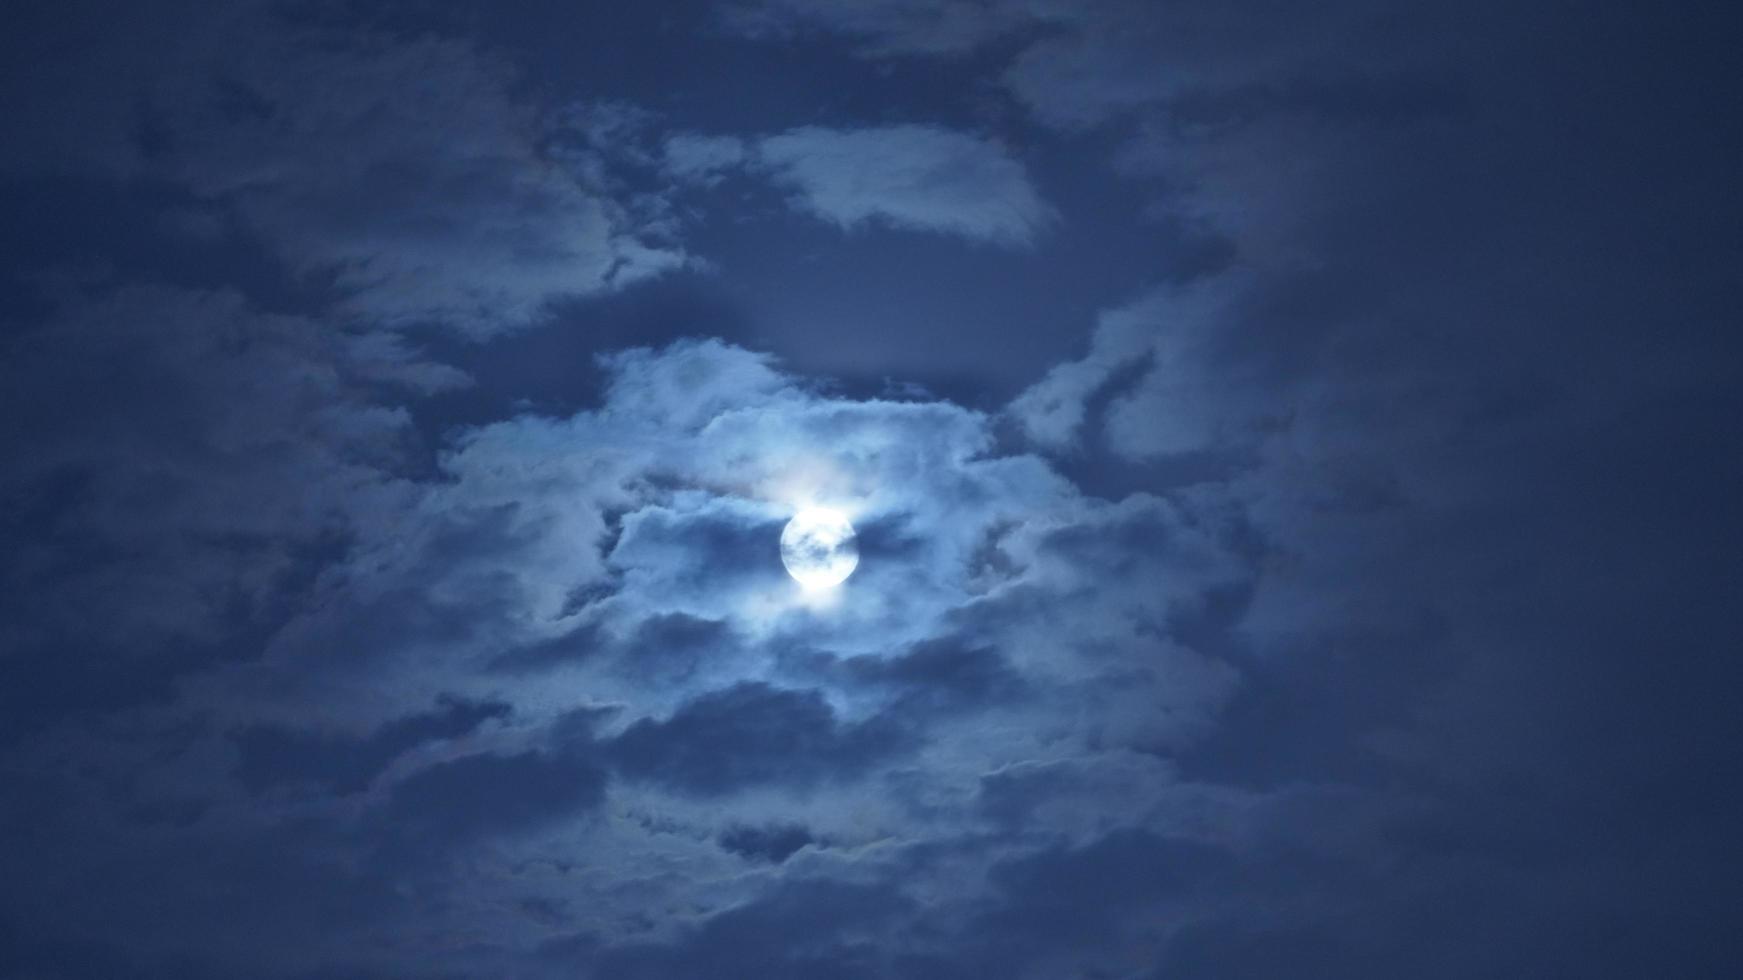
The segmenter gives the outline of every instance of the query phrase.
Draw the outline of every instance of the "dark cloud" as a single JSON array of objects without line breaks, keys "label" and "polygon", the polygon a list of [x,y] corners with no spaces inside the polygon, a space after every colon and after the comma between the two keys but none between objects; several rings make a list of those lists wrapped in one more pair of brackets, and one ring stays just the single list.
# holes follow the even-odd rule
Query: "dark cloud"
[{"label": "dark cloud", "polygon": [[10,460],[0,490],[13,516],[1,529],[9,558],[3,571],[10,632],[4,657],[19,664],[19,682],[7,688],[20,702],[7,716],[26,729],[48,714],[79,704],[112,708],[160,697],[180,673],[241,657],[305,606],[323,574],[350,552],[359,524],[395,512],[408,498],[407,475],[417,469],[417,440],[403,411],[376,402],[380,392],[426,392],[462,382],[460,371],[424,360],[411,345],[391,336],[323,330],[308,318],[260,312],[234,293],[133,285],[66,300],[47,320],[7,336],[6,423],[0,423],[0,439]]},{"label": "dark cloud", "polygon": [[1141,945],[1158,941],[1157,926],[1169,918],[1156,907],[1166,899],[1185,900],[1202,880],[1227,866],[1227,856],[1199,845],[1167,841],[1143,831],[1127,829],[1078,848],[1055,848],[993,866],[989,875],[1000,899],[975,925],[996,936],[1001,955],[1015,965],[1031,957],[1069,950],[1093,962],[1098,946],[1113,955],[1114,938],[1135,929],[1128,942]]},{"label": "dark cloud", "polygon": [[93,980],[100,977],[111,977],[120,980],[166,980],[173,977],[186,977],[192,980],[222,976],[191,958],[171,958],[161,962],[145,962],[134,952],[117,945],[91,946],[72,942],[36,941],[0,924],[0,970],[5,970],[7,976],[45,976],[78,980]]},{"label": "dark cloud", "polygon": [[[104,17],[89,3],[42,16],[20,36],[78,46],[113,45],[112,37],[155,38],[153,58],[116,44],[115,79],[82,79],[72,88],[7,85],[8,95],[24,99],[23,117],[98,114],[77,148],[83,164],[106,176],[148,176],[185,186],[209,212],[236,216],[274,248],[296,274],[334,283],[344,311],[376,326],[403,327],[436,321],[475,337],[526,326],[551,299],[612,289],[683,264],[684,254],[657,229],[653,215],[610,190],[584,128],[517,98],[514,67],[460,39],[325,29],[319,18],[256,3],[224,7],[190,1],[145,24],[93,29]],[[27,169],[46,165],[24,153]]]},{"label": "dark cloud", "polygon": [[825,683],[865,700],[879,699],[894,716],[911,715],[917,723],[927,715],[935,716],[1008,706],[1031,694],[1024,677],[993,649],[967,645],[963,636],[952,637],[924,642],[900,654],[864,654],[842,659],[808,650],[783,653],[783,664],[796,675]]},{"label": "dark cloud", "polygon": [[510,650],[496,657],[492,662],[493,669],[509,673],[540,672],[568,662],[584,660],[598,652],[604,645],[597,628],[582,625],[573,631],[538,640],[526,646]]},{"label": "dark cloud", "polygon": [[748,859],[780,864],[801,848],[817,842],[809,830],[801,824],[772,824],[764,826],[734,825],[720,834],[719,841],[723,848]]},{"label": "dark cloud", "polygon": [[651,978],[707,972],[722,977],[796,978],[815,976],[820,971],[845,979],[882,976],[888,956],[875,939],[888,933],[908,904],[888,889],[815,879],[787,882],[765,897],[711,917],[676,944],[628,946],[604,949],[588,964],[596,970],[620,977]]},{"label": "dark cloud", "polygon": [[726,5],[722,18],[727,26],[763,40],[784,39],[805,32],[845,32],[862,42],[865,54],[873,56],[912,54],[948,55],[961,53],[1032,23],[1032,18],[1046,22],[1050,9],[1066,5],[987,3],[958,0],[936,3],[913,2],[909,0],[829,0],[819,3],[801,3],[794,0],[757,0]]},{"label": "dark cloud", "polygon": [[381,818],[382,833],[392,838],[394,848],[411,844],[440,847],[451,842],[535,829],[552,821],[583,814],[603,802],[606,779],[603,771],[582,754],[531,750],[511,755],[480,753],[437,763],[392,785]]},{"label": "dark cloud", "polygon": [[403,753],[427,743],[450,740],[472,733],[488,721],[507,718],[512,706],[502,702],[471,702],[445,697],[436,710],[397,719],[362,737],[344,738],[269,726],[246,727],[231,734],[240,753],[235,776],[251,791],[258,792],[281,784],[316,783],[339,795],[361,792]]},{"label": "dark cloud", "polygon": [[908,746],[912,735],[882,718],[844,723],[818,690],[783,690],[760,682],[747,682],[694,699],[664,721],[644,719],[630,726],[610,744],[610,757],[627,776],[666,785],[681,791],[713,796],[770,783],[806,789],[830,780],[855,778],[873,763]]},{"label": "dark cloud", "polygon": [[694,675],[710,659],[721,660],[731,655],[739,642],[726,623],[677,614],[653,616],[638,625],[634,635],[618,655],[623,670],[652,679],[669,679],[681,681]]},{"label": "dark cloud", "polygon": [[950,641],[928,642],[896,657],[860,656],[842,664],[851,683],[872,686],[890,686],[916,697],[969,704],[996,703],[1022,693],[1022,679],[995,651],[988,648],[965,647],[955,638]]}]

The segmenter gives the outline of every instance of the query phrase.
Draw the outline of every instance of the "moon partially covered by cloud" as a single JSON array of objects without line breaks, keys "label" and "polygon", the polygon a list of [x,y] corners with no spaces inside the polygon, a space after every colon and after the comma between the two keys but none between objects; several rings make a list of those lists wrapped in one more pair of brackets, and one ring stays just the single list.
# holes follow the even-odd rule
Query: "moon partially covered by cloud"
[{"label": "moon partially covered by cloud", "polygon": [[781,555],[783,563],[791,576],[807,589],[829,588],[841,584],[853,573],[860,561],[855,531],[845,515],[832,509],[813,507],[801,511],[787,523],[781,537]]}]

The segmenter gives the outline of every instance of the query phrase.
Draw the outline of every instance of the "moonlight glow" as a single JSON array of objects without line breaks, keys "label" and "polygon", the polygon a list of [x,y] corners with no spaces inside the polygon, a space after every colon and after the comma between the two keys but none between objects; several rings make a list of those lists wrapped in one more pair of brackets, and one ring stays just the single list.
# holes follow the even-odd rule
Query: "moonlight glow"
[{"label": "moonlight glow", "polygon": [[853,573],[858,563],[858,549],[854,530],[844,515],[837,511],[821,508],[810,508],[800,512],[789,521],[781,535],[781,554],[784,565],[791,576],[807,589],[827,588],[840,584]]}]

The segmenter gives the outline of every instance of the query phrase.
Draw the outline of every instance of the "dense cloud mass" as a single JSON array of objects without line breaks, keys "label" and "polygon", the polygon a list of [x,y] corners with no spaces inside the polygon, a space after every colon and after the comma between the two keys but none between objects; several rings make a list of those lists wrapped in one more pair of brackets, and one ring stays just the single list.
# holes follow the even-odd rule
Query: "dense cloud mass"
[{"label": "dense cloud mass", "polygon": [[[26,4],[0,51],[0,978],[712,978],[1717,977],[1734,973],[1735,644],[1738,364],[1726,324],[1739,306],[1736,88],[1720,13],[1568,5],[966,0],[740,0],[642,9],[398,2]],[[855,525],[861,563],[839,588],[803,589],[781,565],[781,529],[810,506],[838,509]]]}]

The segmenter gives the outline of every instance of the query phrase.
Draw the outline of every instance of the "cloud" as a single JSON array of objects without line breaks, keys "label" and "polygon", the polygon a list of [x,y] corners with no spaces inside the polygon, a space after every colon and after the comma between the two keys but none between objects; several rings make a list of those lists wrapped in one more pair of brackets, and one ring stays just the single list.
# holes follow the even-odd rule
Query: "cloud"
[{"label": "cloud", "polygon": [[417,772],[394,784],[381,815],[382,831],[393,839],[389,846],[396,849],[406,846],[405,836],[420,846],[439,847],[485,835],[507,834],[531,830],[563,818],[583,813],[604,801],[606,778],[604,771],[579,753],[532,750],[510,755],[479,753],[441,762]]},{"label": "cloud", "polygon": [[[683,261],[681,251],[643,238],[633,217],[566,155],[563,129],[511,95],[512,71],[461,43],[447,40],[334,42],[312,37],[247,47],[226,59],[225,88],[190,92],[172,108],[173,148],[160,167],[199,195],[232,205],[305,275],[332,275],[343,292],[342,308],[374,322],[403,326],[432,320],[478,337],[529,323],[551,299],[598,292],[672,268]],[[227,108],[245,99],[246,111]]]},{"label": "cloud", "polygon": [[[1131,460],[1214,450],[1228,453],[1249,447],[1265,435],[1267,423],[1285,416],[1289,403],[1285,379],[1261,374],[1256,358],[1243,364],[1238,348],[1243,333],[1253,328],[1248,312],[1239,308],[1245,280],[1238,274],[1186,285],[1160,288],[1101,316],[1085,357],[1055,366],[1043,378],[1012,401],[1009,411],[1030,438],[1056,452],[1073,452],[1097,445]],[[1099,412],[1100,432],[1083,431],[1093,412]]]},{"label": "cloud", "polygon": [[[32,83],[20,84],[21,76],[12,74],[0,88],[0,118],[7,128],[0,153],[0,171],[12,176],[23,174],[114,173],[135,177],[141,170],[151,128],[141,114],[142,96],[163,96],[189,76],[213,50],[234,41],[238,29],[256,25],[264,4],[251,1],[220,5],[200,0],[183,0],[150,12],[113,9],[99,0],[76,0],[34,10],[0,41],[5,62],[31,72]],[[47,50],[61,51],[62,57],[39,58]]]},{"label": "cloud", "polygon": [[519,73],[503,58],[461,38],[326,28],[317,17],[266,3],[221,4],[185,0],[140,19],[78,2],[33,15],[12,40],[22,47],[75,51],[90,58],[52,59],[55,84],[5,85],[6,118],[30,119],[33,138],[9,141],[0,169],[30,175],[72,172],[94,179],[152,181],[187,197],[182,207],[282,259],[302,294],[336,299],[337,310],[371,325],[410,329],[434,323],[476,339],[521,328],[540,319],[550,301],[611,291],[682,266],[688,258],[649,199],[626,191],[618,179],[623,147],[635,134],[598,127],[595,113],[529,102]]},{"label": "cloud", "polygon": [[[249,873],[287,898],[333,886],[372,900],[414,880],[456,898],[448,908],[413,910],[393,898],[346,925],[289,913],[276,917],[269,943],[311,970],[368,931],[492,921],[538,893],[585,913],[610,943],[597,962],[671,963],[687,937],[733,935],[795,880],[878,881],[890,854],[993,833],[1010,843],[963,851],[929,880],[954,897],[1046,825],[1084,841],[1088,816],[1035,804],[1031,827],[975,805],[985,774],[1021,764],[1173,749],[1197,739],[1238,681],[1234,670],[1172,638],[1172,619],[1251,570],[1223,537],[1222,518],[1189,501],[1087,497],[1045,459],[1000,445],[1001,418],[936,399],[860,399],[785,369],[776,358],[707,339],[603,354],[595,404],[562,418],[528,413],[455,433],[428,457],[405,408],[464,381],[394,334],[258,313],[239,298],[170,290],[127,293],[116,307],[76,303],[32,342],[34,381],[102,377],[124,398],[65,412],[41,470],[13,478],[36,487],[60,464],[104,460],[76,525],[144,550],[139,575],[233,575],[224,545],[204,543],[207,522],[247,521],[263,542],[335,539],[287,581],[263,579],[245,640],[220,630],[218,653],[184,663],[126,722],[153,733],[136,747],[93,735],[87,770],[46,769],[42,807],[110,796],[134,801],[129,816],[101,829],[70,823],[29,861],[65,868],[67,887],[92,881],[116,850],[131,852],[141,874],[159,874],[216,834],[240,844],[292,836]],[[863,565],[829,604],[809,599],[783,574],[775,547],[781,523],[807,501],[838,505],[857,522]],[[506,956],[531,956],[550,936],[550,917],[518,912],[500,926]],[[88,523],[167,478],[176,477],[155,522]],[[196,578],[173,620],[185,631],[223,621]],[[155,912],[123,897],[107,934],[150,934]],[[140,347],[132,321],[186,328],[184,346]],[[706,900],[708,909],[663,922],[634,947],[635,921]],[[908,909],[903,890],[871,884],[866,899]],[[775,968],[811,969],[824,960],[780,953]],[[68,355],[62,338],[102,355],[108,368]],[[124,611],[132,586],[90,608]],[[1169,780],[1148,773],[1143,798],[1153,800]],[[236,934],[265,928],[237,911]],[[88,657],[92,673],[116,673],[102,657]]]},{"label": "cloud", "polygon": [[728,4],[720,16],[729,29],[760,40],[786,39],[805,32],[840,32],[860,39],[864,56],[959,55],[1038,23],[1066,19],[1070,5],[1056,2],[987,3],[974,0],[946,0],[932,3],[921,0],[825,0],[821,3],[798,0],[759,0]]},{"label": "cloud", "polygon": [[[1118,504],[1086,500],[1034,456],[990,456],[992,419],[943,403],[859,401],[816,393],[755,355],[713,343],[681,342],[665,349],[613,354],[604,406],[563,421],[528,417],[483,428],[460,440],[445,461],[449,507],[511,507],[511,526],[530,529],[513,572],[545,618],[550,643],[571,635],[590,637],[587,656],[550,662],[593,679],[598,698],[632,697],[639,710],[693,722],[693,701],[734,676],[774,683],[782,674],[911,705],[1018,701],[1033,668],[1080,679],[1096,672],[1093,645],[1131,650],[1134,628],[1163,631],[1171,608],[1189,609],[1200,590],[1241,578],[1242,563],[1219,543],[1222,518],[1158,500],[1137,498]],[[850,512],[861,533],[862,567],[828,610],[808,608],[780,567],[774,544],[784,520],[806,502],[826,502]],[[1046,627],[998,654],[988,646],[1041,624],[1026,612],[1060,600],[1085,613],[1056,620],[1074,636]],[[1184,682],[1199,667],[1169,652],[1146,668],[1185,671],[1174,679],[1188,702],[1208,689]],[[1084,591],[1103,574],[1131,582],[1130,587]],[[1143,577],[1166,574],[1176,586],[1146,587]],[[657,676],[674,686],[652,691],[636,681]],[[815,704],[801,715],[828,729]]]},{"label": "cloud", "polygon": [[723,174],[739,169],[747,159],[748,150],[743,140],[728,136],[713,136],[691,133],[677,133],[667,138],[663,146],[662,169],[680,180],[711,183],[720,179]]},{"label": "cloud", "polygon": [[747,859],[780,864],[800,849],[816,842],[809,830],[801,824],[771,824],[763,826],[733,825],[720,835],[719,842],[722,847]]},{"label": "cloud", "polygon": [[1011,92],[1045,125],[1068,129],[1098,126],[1162,104],[1198,94],[1260,88],[1322,74],[1343,75],[1381,69],[1385,52],[1354,47],[1353,40],[1371,28],[1382,7],[1358,0],[1309,15],[1292,5],[1266,2],[1239,6],[1108,4],[1085,9],[1072,28],[1040,39],[1020,53],[1002,77]]},{"label": "cloud", "polygon": [[893,937],[892,927],[903,920],[908,904],[889,888],[815,879],[783,883],[765,896],[709,918],[677,944],[620,944],[600,949],[581,963],[597,974],[639,980],[706,973],[726,977],[765,977],[771,980],[798,980],[823,974],[848,980],[881,976],[884,957],[879,951],[879,940]]},{"label": "cloud", "polygon": [[971,901],[922,903],[904,895],[896,882],[860,885],[809,878],[789,879],[755,900],[711,916],[671,942],[615,946],[591,952],[588,963],[615,976],[681,976],[705,964],[723,976],[804,976],[822,969],[834,976],[945,978],[1002,975],[1073,964],[1118,975],[1147,967],[1177,920],[1170,903],[1225,876],[1231,864],[1225,852],[1128,829],[1104,835],[1081,847],[1049,847],[992,864],[986,875],[988,887]]},{"label": "cloud", "polygon": [[9,657],[30,665],[31,680],[8,687],[19,701],[7,717],[27,727],[37,712],[84,701],[111,705],[157,695],[177,672],[232,655],[227,644],[292,617],[315,578],[345,553],[363,524],[386,519],[410,504],[418,438],[408,412],[378,398],[414,397],[463,385],[465,374],[427,358],[402,340],[325,327],[307,317],[264,313],[232,293],[132,285],[92,296],[68,297],[48,318],[9,337],[0,443],[14,464],[0,478],[0,492],[16,514],[32,516],[7,528],[6,595]]},{"label": "cloud", "polygon": [[1022,695],[1022,680],[999,654],[990,648],[966,645],[963,637],[951,637],[946,640],[925,642],[900,655],[863,655],[844,661],[841,665],[850,683],[874,689],[886,687],[899,691],[901,698],[927,701],[940,706],[993,704]]},{"label": "cloud", "polygon": [[[472,867],[456,917],[490,916],[536,890],[589,912],[613,944],[595,962],[671,962],[692,925],[709,935],[786,886],[745,872],[878,881],[891,854],[990,833],[1008,844],[963,852],[929,881],[964,903],[988,867],[1062,834],[1082,843],[1105,831],[1109,808],[1047,800],[980,806],[985,775],[1018,766],[1078,765],[1099,773],[1057,786],[1116,787],[1136,801],[1117,818],[1129,824],[1151,820],[1175,791],[1167,767],[1096,768],[1104,754],[1123,760],[1194,744],[1239,682],[1234,669],[1174,638],[1174,623],[1251,570],[1224,538],[1223,518],[1188,502],[1086,498],[1038,456],[998,454],[994,418],[945,402],[860,400],[784,371],[774,359],[708,340],[608,354],[599,404],[564,418],[524,415],[455,435],[438,461],[438,473],[379,535],[361,534],[329,572],[323,601],[292,616],[255,658],[188,677],[169,716],[198,711],[222,733],[190,784],[207,786],[208,820],[281,820],[300,810],[334,846],[372,859],[370,874],[438,880]],[[828,604],[815,605],[782,572],[775,546],[782,521],[809,498],[849,511],[861,532],[862,567]],[[703,913],[662,924],[632,953],[629,923],[705,895],[720,925],[699,926]],[[510,945],[531,951],[542,928],[517,919]],[[556,871],[545,870],[582,860],[588,885]],[[325,724],[313,730],[303,718],[318,701]],[[235,794],[210,796],[214,778]]]},{"label": "cloud", "polygon": [[792,0],[748,0],[729,8],[725,24],[750,38],[771,41],[802,33],[836,34],[857,40],[861,57],[886,61],[917,58],[961,59],[1003,47],[1015,50],[997,81],[1042,124],[1072,132],[1100,126],[1177,99],[1273,87],[1315,77],[1348,77],[1385,72],[1423,58],[1423,47],[1403,45],[1390,58],[1384,46],[1359,44],[1382,28],[1385,8],[1368,0],[1353,0],[1309,15],[1291,5],[1266,1],[1238,5],[1157,4],[1131,0],[1086,4],[1057,0],[921,3],[910,0],[834,0],[815,4]]},{"label": "cloud", "polygon": [[[1734,389],[1699,333],[1733,303],[1698,281],[1731,253],[1731,237],[1684,236],[1666,200],[1717,228],[1729,171],[1677,164],[1659,136],[1699,115],[1710,77],[1678,58],[1675,85],[1629,85],[1645,21],[1469,18],[1489,36],[1561,38],[1481,83],[1470,107],[1441,100],[1435,65],[1464,43],[1437,13],[1370,20],[1375,7],[845,2],[768,5],[731,23],[764,36],[833,29],[878,64],[842,68],[888,92],[938,77],[980,79],[968,102],[902,101],[903,119],[983,111],[1023,146],[1108,152],[1108,170],[1048,171],[1063,203],[1090,189],[1131,212],[1082,232],[1120,245],[1148,219],[1203,222],[1234,240],[1226,270],[1164,268],[1004,411],[803,375],[775,356],[704,338],[616,351],[581,366],[561,408],[516,403],[451,430],[444,402],[469,380],[410,341],[429,325],[482,342],[530,322],[550,297],[598,293],[682,258],[664,207],[772,179],[806,212],[846,229],[882,225],[1016,247],[1035,242],[1051,214],[1008,147],[965,131],[852,122],[764,137],[660,136],[657,117],[615,101],[548,113],[525,101],[520,77],[453,34],[303,32],[210,54],[211,36],[127,21],[113,71],[54,76],[148,105],[146,133],[134,111],[23,112],[57,151],[164,188],[220,238],[240,228],[292,267],[298,288],[143,287],[77,276],[46,317],[7,334],[0,385],[4,657],[0,877],[1,971],[310,976],[1185,977],[1284,971],[1398,975],[1699,974],[1728,904],[1713,858],[1730,833],[1728,535]],[[860,529],[862,567],[834,594],[804,594],[782,573],[774,544],[784,519],[812,502],[841,507]],[[1691,897],[1683,909],[1640,912],[1642,881]],[[1640,174],[1669,196],[1631,205]],[[745,131],[792,125],[784,104]],[[134,85],[158,53],[176,68]],[[1387,74],[1428,47],[1420,74]],[[463,365],[483,348],[442,342]]]},{"label": "cloud", "polygon": [[737,663],[736,649],[740,644],[739,638],[724,621],[703,619],[678,613],[652,616],[642,621],[627,640],[615,652],[621,670],[652,680],[690,680],[705,671],[719,671],[722,666]]},{"label": "cloud", "polygon": [[1264,793],[1219,782],[1199,781],[1183,776],[1176,760],[1182,753],[1110,750],[1047,761],[1021,761],[983,774],[972,806],[1001,839],[1043,842],[1043,848],[1086,848],[1115,832],[1140,831],[1186,850],[1225,851],[1231,855],[1255,849],[1255,840],[1268,832],[1305,834],[1300,825],[1323,812],[1300,807],[1293,827],[1287,819],[1272,824],[1259,815],[1283,810]]},{"label": "cloud", "polygon": [[1053,209],[1042,200],[1021,163],[996,142],[936,126],[901,125],[851,130],[804,127],[762,139],[757,145],[759,162],[779,182],[792,188],[797,207],[847,230],[867,223],[884,223],[894,228],[950,234],[1005,247],[1029,246],[1056,218]]},{"label": "cloud", "polygon": [[1030,957],[1056,958],[1064,950],[1083,951],[1091,962],[1105,955],[1118,970],[1140,966],[1152,955],[1144,949],[1158,942],[1169,917],[1156,906],[1181,902],[1199,882],[1227,866],[1228,853],[1197,844],[1170,840],[1141,829],[1118,830],[1081,847],[1054,847],[997,864],[988,873],[999,899],[976,924],[979,930],[996,935],[999,956],[1017,962]]},{"label": "cloud", "polygon": [[360,738],[344,738],[270,726],[247,727],[233,733],[240,755],[235,776],[251,791],[257,792],[283,784],[304,782],[319,783],[337,796],[362,792],[403,753],[425,744],[454,739],[472,733],[488,721],[505,718],[512,708],[503,702],[470,702],[444,697],[436,710],[397,719]]},{"label": "cloud", "polygon": [[626,776],[653,781],[684,792],[715,796],[773,782],[805,789],[825,781],[854,778],[871,764],[905,746],[911,736],[879,718],[843,723],[818,691],[783,690],[760,682],[745,682],[695,699],[663,722],[643,718],[611,742],[611,757]]},{"label": "cloud", "polygon": [[797,210],[847,231],[872,226],[949,235],[1007,248],[1028,248],[1057,222],[1058,214],[1042,197],[1024,164],[1003,143],[971,132],[928,124],[899,124],[861,128],[800,127],[769,136],[743,137],[680,131],[668,135],[658,149],[660,174],[690,188],[714,188],[729,176],[755,177],[788,192],[788,203]]}]

